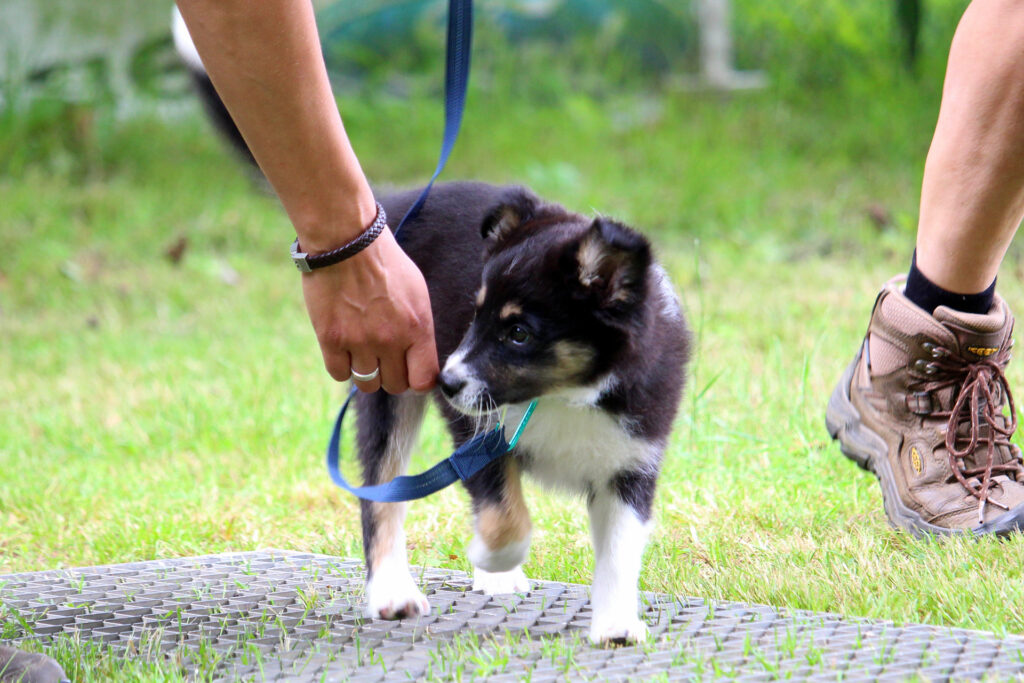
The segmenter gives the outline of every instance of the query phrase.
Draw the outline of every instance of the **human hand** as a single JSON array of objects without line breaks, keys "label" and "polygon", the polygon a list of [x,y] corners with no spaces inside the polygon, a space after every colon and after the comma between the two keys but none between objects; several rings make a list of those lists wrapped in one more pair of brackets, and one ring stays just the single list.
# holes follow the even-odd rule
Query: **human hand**
[{"label": "human hand", "polygon": [[371,246],[348,260],[302,275],[303,291],[308,312],[319,342],[327,371],[336,381],[348,380],[353,369],[362,374],[369,374],[379,366],[380,376],[368,382],[357,381],[356,386],[363,392],[373,392],[380,388],[393,394],[408,390],[425,391],[433,387],[439,369],[429,297],[424,278],[419,270],[398,245],[390,229],[385,229]]}]

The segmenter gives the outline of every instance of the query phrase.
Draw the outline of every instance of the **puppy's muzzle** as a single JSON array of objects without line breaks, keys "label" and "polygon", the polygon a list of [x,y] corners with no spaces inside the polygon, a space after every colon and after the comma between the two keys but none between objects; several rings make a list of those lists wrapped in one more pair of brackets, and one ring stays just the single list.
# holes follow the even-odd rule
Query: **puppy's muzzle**
[{"label": "puppy's muzzle", "polygon": [[446,369],[439,374],[438,381],[438,385],[446,398],[452,399],[467,385],[467,380],[463,377],[458,376]]}]

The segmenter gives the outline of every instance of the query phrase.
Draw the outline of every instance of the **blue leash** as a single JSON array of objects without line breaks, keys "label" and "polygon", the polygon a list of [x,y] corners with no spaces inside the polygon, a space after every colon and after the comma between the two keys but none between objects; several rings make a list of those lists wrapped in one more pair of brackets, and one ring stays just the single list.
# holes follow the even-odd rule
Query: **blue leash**
[{"label": "blue leash", "polygon": [[[510,442],[505,439],[504,428],[500,423],[493,429],[478,435],[465,443],[444,460],[425,472],[414,476],[400,476],[385,484],[357,487],[350,486],[340,472],[339,453],[343,420],[357,389],[352,388],[336,419],[327,451],[327,466],[332,482],[360,498],[377,502],[399,502],[422,498],[444,488],[460,479],[466,480],[491,462],[514,448],[536,406],[536,400],[529,405]],[[405,214],[394,231],[396,238],[403,227],[418,214],[425,202],[433,185],[445,166],[458,136],[464,109],[469,75],[472,38],[472,0],[449,0],[445,86],[445,126],[441,150],[436,168],[428,183],[416,201]]]},{"label": "blue leash", "polygon": [[394,231],[396,237],[406,223],[418,214],[425,202],[433,185],[445,166],[459,134],[464,109],[469,78],[472,40],[472,0],[449,0],[445,81],[445,124],[442,145],[437,165],[429,181],[416,201],[405,214]]},{"label": "blue leash", "polygon": [[503,425],[499,425],[472,438],[457,449],[447,458],[426,471],[415,476],[399,476],[386,483],[372,486],[352,487],[342,476],[339,465],[339,451],[342,421],[354,396],[354,389],[344,403],[335,422],[327,452],[327,465],[332,481],[338,486],[360,498],[376,502],[397,502],[414,500],[425,497],[446,487],[460,479],[465,480],[472,476],[494,460],[505,455],[515,447],[536,406],[536,400],[530,403],[511,440],[506,440]]}]

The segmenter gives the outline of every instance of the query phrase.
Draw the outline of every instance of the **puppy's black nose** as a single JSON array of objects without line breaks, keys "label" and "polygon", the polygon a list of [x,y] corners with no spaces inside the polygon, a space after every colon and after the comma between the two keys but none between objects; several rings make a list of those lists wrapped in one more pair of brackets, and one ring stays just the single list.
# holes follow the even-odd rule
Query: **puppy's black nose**
[{"label": "puppy's black nose", "polygon": [[454,397],[467,384],[466,380],[446,371],[442,371],[438,378],[438,384],[443,394],[448,398]]}]

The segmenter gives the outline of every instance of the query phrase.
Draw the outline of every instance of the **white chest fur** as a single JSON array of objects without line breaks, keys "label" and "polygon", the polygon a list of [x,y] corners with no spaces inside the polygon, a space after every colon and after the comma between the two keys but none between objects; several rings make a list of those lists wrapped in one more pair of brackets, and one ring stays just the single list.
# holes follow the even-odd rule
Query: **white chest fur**
[{"label": "white chest fur", "polygon": [[[525,464],[527,472],[542,485],[577,492],[586,492],[604,484],[622,470],[644,470],[657,458],[656,446],[644,440],[631,436],[614,416],[575,397],[547,397],[541,399],[533,416],[524,431],[519,443],[530,456]],[[509,406],[506,420],[508,437],[521,419],[526,406]]]}]

